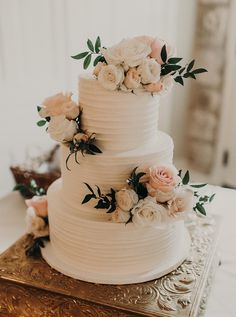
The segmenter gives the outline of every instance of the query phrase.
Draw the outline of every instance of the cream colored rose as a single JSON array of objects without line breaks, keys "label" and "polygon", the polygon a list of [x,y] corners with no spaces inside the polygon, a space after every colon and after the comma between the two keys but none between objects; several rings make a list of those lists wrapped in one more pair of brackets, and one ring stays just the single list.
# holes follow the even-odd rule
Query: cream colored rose
[{"label": "cream colored rose", "polygon": [[106,66],[106,63],[102,62],[98,62],[93,71],[93,76],[94,74],[97,78],[103,66]]},{"label": "cream colored rose", "polygon": [[152,42],[154,41],[154,38],[149,36],[145,36],[146,35],[142,36],[138,36],[134,38],[134,39],[144,43],[148,46],[151,47]]},{"label": "cream colored rose", "polygon": [[124,72],[122,68],[118,66],[111,65],[107,65],[103,67],[102,67],[98,75],[98,80],[102,86],[106,89],[111,90],[116,90],[121,83],[123,82],[124,76]]},{"label": "cream colored rose", "polygon": [[175,191],[174,190],[166,192],[163,192],[157,189],[152,188],[147,182],[146,187],[150,196],[156,199],[156,201],[160,203],[164,203],[172,199],[174,196]]},{"label": "cream colored rose", "polygon": [[148,84],[144,86],[145,90],[152,93],[158,93],[162,91],[163,89],[163,85],[160,80],[159,82],[153,83]]},{"label": "cream colored rose", "polygon": [[138,203],[138,196],[134,190],[130,189],[123,189],[115,193],[116,202],[119,208],[120,207],[122,210],[127,211],[128,211],[134,207],[134,205]]},{"label": "cream colored rose", "polygon": [[131,67],[135,67],[141,64],[142,60],[148,56],[151,52],[151,49],[149,45],[148,45],[143,41],[138,40],[134,38],[132,39],[126,39],[115,45],[106,49],[102,48],[101,52],[104,56],[104,57],[108,64],[119,65],[124,64],[126,69],[126,66]]},{"label": "cream colored rose", "polygon": [[39,115],[44,118],[49,117],[57,116],[61,115],[65,115],[68,119],[72,119],[76,118],[79,114],[79,108],[77,104],[71,100],[72,93],[69,93],[65,94],[59,93],[44,100],[42,104],[42,106],[39,112]]},{"label": "cream colored rose", "polygon": [[160,80],[161,66],[155,61],[156,60],[151,58],[147,58],[143,60],[141,64],[137,69],[138,71],[141,75],[141,82],[144,84],[155,83],[159,81]]},{"label": "cream colored rose", "polygon": [[49,228],[43,218],[36,215],[36,210],[32,207],[28,207],[27,211],[26,212],[26,227],[27,233],[32,234],[33,234],[35,238],[49,235]]},{"label": "cream colored rose", "polygon": [[134,68],[130,68],[128,72],[126,74],[124,81],[124,85],[129,89],[137,89],[140,85],[141,80],[141,76],[138,71]]},{"label": "cream colored rose", "polygon": [[143,200],[139,200],[138,204],[131,210],[132,216],[133,214],[132,221],[133,223],[138,226],[145,226],[149,225],[154,226],[158,224],[161,224],[162,220],[162,213],[166,213],[166,209],[161,205],[156,203],[155,199],[152,199],[154,198],[148,196]]},{"label": "cream colored rose", "polygon": [[72,120],[71,121],[67,119],[64,115],[59,116],[51,117],[48,128],[48,132],[51,138],[59,142],[62,142],[71,141],[76,133],[78,127],[76,122]]},{"label": "cream colored rose", "polygon": [[47,217],[48,213],[48,209],[47,196],[45,195],[41,196],[35,196],[31,199],[28,199],[25,201],[27,206],[29,207],[33,207],[35,210],[37,216],[40,217]]},{"label": "cream colored rose", "polygon": [[112,220],[113,222],[122,223],[126,223],[130,218],[130,212],[122,210],[121,208],[117,207],[115,211],[112,214]]},{"label": "cream colored rose", "polygon": [[169,215],[172,216],[177,216],[180,214],[192,211],[193,210],[194,200],[194,194],[192,190],[187,188],[177,188],[175,192],[174,198],[168,202]]},{"label": "cream colored rose", "polygon": [[158,190],[162,192],[172,192],[175,188],[181,181],[181,179],[178,175],[178,170],[173,166],[175,165],[163,165],[161,166],[155,166],[150,168],[149,171],[149,179],[148,183],[153,189]]},{"label": "cream colored rose", "polygon": [[86,141],[84,142],[88,141],[89,137],[87,134],[83,133],[78,133],[74,135],[73,140],[75,142],[82,141]]}]

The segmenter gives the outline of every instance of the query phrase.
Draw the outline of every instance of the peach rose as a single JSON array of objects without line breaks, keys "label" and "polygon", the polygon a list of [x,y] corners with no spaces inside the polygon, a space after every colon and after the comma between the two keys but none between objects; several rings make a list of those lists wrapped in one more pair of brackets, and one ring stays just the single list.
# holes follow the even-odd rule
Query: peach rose
[{"label": "peach rose", "polygon": [[161,56],[161,51],[163,46],[166,45],[167,57],[168,60],[173,55],[175,51],[174,47],[173,47],[163,40],[158,38],[155,38],[151,44],[151,50],[150,57],[154,58],[159,64],[163,64],[163,62]]},{"label": "peach rose", "polygon": [[155,93],[162,91],[163,89],[163,83],[159,81],[160,82],[154,83],[152,83],[144,86],[145,90],[149,92],[154,92],[152,93],[157,92]]},{"label": "peach rose", "polygon": [[148,184],[155,190],[158,190],[165,193],[173,191],[175,187],[179,184],[181,180],[179,176],[178,177],[178,172],[176,168],[172,165],[165,165],[161,166],[151,167],[149,170],[149,180]]},{"label": "peach rose", "polygon": [[125,77],[124,81],[124,85],[129,89],[135,89],[139,87],[140,85],[141,80],[141,76],[138,71],[134,68],[130,68]]},{"label": "peach rose", "polygon": [[29,199],[25,201],[27,206],[29,207],[33,207],[35,210],[36,216],[44,218],[45,217],[47,217],[48,213],[48,209],[47,196],[45,195],[43,196],[35,196],[31,199]]},{"label": "peach rose", "polygon": [[77,104],[73,101],[71,99],[72,93],[63,94],[61,93],[56,94],[56,95],[49,97],[43,101],[42,106],[39,112],[39,115],[44,118],[46,117],[50,117],[62,115],[65,115],[67,119],[72,119],[76,118],[79,114],[79,108]]}]

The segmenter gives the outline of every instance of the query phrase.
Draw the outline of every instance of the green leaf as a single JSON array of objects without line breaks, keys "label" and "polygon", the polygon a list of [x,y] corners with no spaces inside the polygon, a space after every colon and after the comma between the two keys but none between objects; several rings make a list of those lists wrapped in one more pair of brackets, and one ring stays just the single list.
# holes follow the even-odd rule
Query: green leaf
[{"label": "green leaf", "polygon": [[99,36],[98,36],[95,43],[95,52],[98,53],[99,53],[101,45],[101,41]]},{"label": "green leaf", "polygon": [[93,52],[94,52],[94,47],[92,42],[89,38],[87,41],[87,45],[89,49]]},{"label": "green leaf", "polygon": [[71,58],[76,59],[81,59],[88,55],[89,54],[88,50],[87,52],[83,52],[73,56],[71,56]]},{"label": "green leaf", "polygon": [[88,202],[93,198],[95,198],[97,197],[93,194],[87,194],[84,198],[82,202],[82,204],[84,204]]},{"label": "green leaf", "polygon": [[97,153],[102,153],[102,152],[97,146],[93,144],[89,144],[89,149],[94,152]]},{"label": "green leaf", "polygon": [[194,188],[200,188],[205,186],[208,184],[191,184],[190,186]]},{"label": "green leaf", "polygon": [[179,70],[179,74],[182,74],[184,71],[186,67],[184,67]]},{"label": "green leaf", "polygon": [[99,62],[104,58],[102,57],[104,56],[100,55],[96,57],[93,63],[93,66],[96,66],[98,63]]},{"label": "green leaf", "polygon": [[96,185],[99,198],[100,196],[101,198],[101,191],[99,187],[99,186]]},{"label": "green leaf", "polygon": [[176,64],[182,60],[182,58],[174,57],[170,58],[168,60],[169,65],[170,64]]},{"label": "green leaf", "polygon": [[190,72],[192,69],[194,65],[195,61],[196,60],[192,60],[189,64],[187,68],[187,72]]},{"label": "green leaf", "polygon": [[189,171],[187,170],[182,180],[183,185],[187,185],[189,182],[190,178]]},{"label": "green leaf", "polygon": [[215,193],[210,197],[209,202],[212,202],[216,194]]},{"label": "green leaf", "polygon": [[145,175],[147,174],[145,172],[141,172],[137,174],[136,176],[138,183],[140,179],[140,178]]},{"label": "green leaf", "polygon": [[203,68],[199,68],[192,71],[193,74],[198,74],[206,72],[209,72],[205,69]]},{"label": "green leaf", "polygon": [[183,86],[184,86],[184,82],[182,77],[180,76],[178,76],[174,78],[175,82],[176,82],[182,85]]},{"label": "green leaf", "polygon": [[40,112],[40,111],[42,108],[43,107],[37,106],[37,111]]},{"label": "green leaf", "polygon": [[47,121],[45,120],[41,120],[37,122],[37,124],[40,128],[41,127],[45,125]]},{"label": "green leaf", "polygon": [[161,58],[164,64],[165,62],[166,64],[167,56],[166,45],[164,45],[161,50]]},{"label": "green leaf", "polygon": [[164,75],[166,75],[181,68],[181,65],[166,64],[164,68],[162,68],[161,73],[162,77]]},{"label": "green leaf", "polygon": [[196,208],[201,214],[206,215],[206,211],[204,207],[202,207],[204,206],[199,203],[197,203],[196,206]]},{"label": "green leaf", "polygon": [[181,177],[182,171],[182,169],[178,171],[178,176]]},{"label": "green leaf", "polygon": [[89,54],[85,59],[83,64],[83,68],[86,69],[89,67],[91,60],[91,54]]},{"label": "green leaf", "polygon": [[90,185],[84,182],[84,183],[90,191],[91,193],[95,195],[93,190]]}]

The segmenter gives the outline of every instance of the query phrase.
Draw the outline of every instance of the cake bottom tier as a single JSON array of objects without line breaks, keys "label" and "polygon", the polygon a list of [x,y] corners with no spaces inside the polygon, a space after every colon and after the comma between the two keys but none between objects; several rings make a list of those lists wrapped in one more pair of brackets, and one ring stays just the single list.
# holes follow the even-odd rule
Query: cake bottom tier
[{"label": "cake bottom tier", "polygon": [[138,283],[158,278],[170,272],[180,265],[188,255],[190,244],[190,238],[183,221],[179,221],[164,227],[153,227],[149,226],[141,227],[136,227],[132,222],[126,225],[104,221],[95,221],[84,218],[80,215],[76,217],[70,206],[64,201],[56,181],[50,188],[48,192],[50,235],[50,241],[42,250],[42,254],[44,258],[50,266],[64,274],[74,278],[90,282],[105,284],[123,284]]}]

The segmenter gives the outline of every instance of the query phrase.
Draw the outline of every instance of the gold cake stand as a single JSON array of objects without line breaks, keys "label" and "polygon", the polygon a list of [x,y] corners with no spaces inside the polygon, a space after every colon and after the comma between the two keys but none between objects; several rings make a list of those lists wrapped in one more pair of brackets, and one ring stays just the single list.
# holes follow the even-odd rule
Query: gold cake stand
[{"label": "gold cake stand", "polygon": [[115,317],[141,316],[164,317],[187,317],[204,316],[207,296],[212,283],[212,278],[218,263],[216,252],[218,233],[218,218],[211,218],[198,218],[187,225],[189,229],[192,240],[190,255],[181,266],[166,276],[152,281],[138,284],[122,285],[104,285],[85,282],[67,277],[51,268],[41,257],[31,258],[25,256],[25,247],[30,241],[30,236],[24,236],[8,249],[0,255],[0,317]]}]

